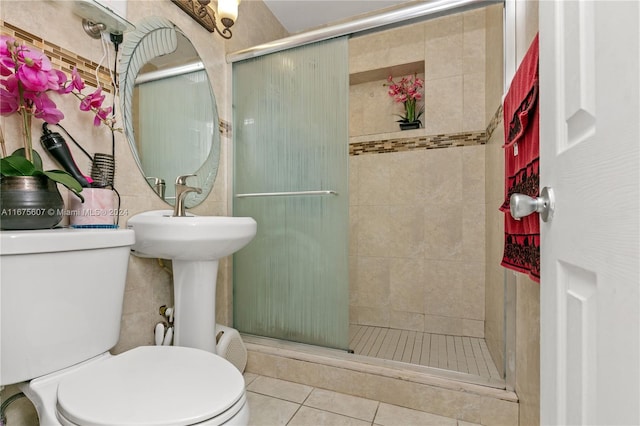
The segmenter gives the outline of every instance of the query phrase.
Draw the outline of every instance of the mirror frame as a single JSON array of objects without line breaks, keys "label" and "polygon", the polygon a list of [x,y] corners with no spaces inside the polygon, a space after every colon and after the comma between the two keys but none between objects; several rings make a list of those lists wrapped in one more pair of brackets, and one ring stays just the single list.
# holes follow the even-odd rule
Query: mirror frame
[{"label": "mirror frame", "polygon": [[[141,69],[145,64],[154,58],[174,52],[178,46],[177,33],[179,32],[186,36],[178,27],[166,18],[154,16],[146,18],[136,26],[136,31],[128,33],[126,39],[122,45],[121,66],[119,77],[121,105],[125,132],[131,150],[137,165],[147,184],[153,188],[143,169],[136,145],[133,124],[133,97],[136,80]],[[212,100],[213,114],[212,120],[214,129],[212,135],[211,148],[207,157],[197,171],[185,171],[185,175],[189,173],[197,174],[197,177],[190,178],[189,186],[199,186],[202,190],[201,194],[189,193],[185,199],[185,207],[191,208],[203,202],[211,191],[214,185],[219,165],[221,138],[219,128],[219,119],[215,96],[210,80],[207,75]],[[168,204],[173,205],[161,197],[159,193],[153,190],[159,197]],[[166,182],[168,186],[175,182]]]}]

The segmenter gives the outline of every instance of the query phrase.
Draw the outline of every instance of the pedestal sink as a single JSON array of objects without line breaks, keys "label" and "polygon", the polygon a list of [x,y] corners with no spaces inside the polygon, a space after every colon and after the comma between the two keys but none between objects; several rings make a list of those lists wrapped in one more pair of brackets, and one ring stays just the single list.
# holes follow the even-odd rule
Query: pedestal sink
[{"label": "pedestal sink", "polygon": [[190,215],[183,217],[173,217],[173,210],[157,210],[136,214],[128,220],[127,227],[135,231],[135,243],[132,247],[132,254],[141,257],[171,259],[173,265],[174,297],[175,308],[174,323],[174,345],[203,349],[216,354],[215,308],[216,280],[219,260],[239,250],[250,242],[256,234],[257,225],[254,219],[249,217],[201,216]]}]

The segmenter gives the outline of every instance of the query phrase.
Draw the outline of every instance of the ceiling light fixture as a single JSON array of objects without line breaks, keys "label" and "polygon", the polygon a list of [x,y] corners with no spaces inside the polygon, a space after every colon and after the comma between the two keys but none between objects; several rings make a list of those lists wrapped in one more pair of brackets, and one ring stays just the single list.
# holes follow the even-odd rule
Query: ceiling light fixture
[{"label": "ceiling light fixture", "polygon": [[210,32],[216,32],[225,39],[229,39],[233,36],[230,29],[234,24],[237,18],[238,12],[238,5],[241,0],[218,0],[218,8],[217,12],[220,22],[224,28],[223,31],[219,29],[216,22],[216,15],[212,8],[209,7],[210,0],[171,0],[173,2]]}]

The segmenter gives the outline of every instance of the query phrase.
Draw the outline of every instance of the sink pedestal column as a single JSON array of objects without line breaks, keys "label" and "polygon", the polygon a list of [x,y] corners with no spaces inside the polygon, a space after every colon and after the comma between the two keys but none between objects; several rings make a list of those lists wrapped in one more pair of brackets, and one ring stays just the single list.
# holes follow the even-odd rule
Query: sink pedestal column
[{"label": "sink pedestal column", "polygon": [[219,260],[196,261],[174,260],[173,265],[174,296],[175,309],[174,318],[174,345],[202,349],[212,353],[216,353],[216,317],[215,313],[216,295],[216,283]]}]

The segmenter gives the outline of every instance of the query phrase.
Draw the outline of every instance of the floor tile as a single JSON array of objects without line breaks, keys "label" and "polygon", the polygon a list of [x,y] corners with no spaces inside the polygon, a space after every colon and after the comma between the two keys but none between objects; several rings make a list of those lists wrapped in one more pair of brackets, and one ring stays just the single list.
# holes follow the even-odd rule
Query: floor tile
[{"label": "floor tile", "polygon": [[482,426],[481,424],[469,422],[463,421],[462,420],[458,420],[458,426]]},{"label": "floor tile", "polygon": [[250,413],[250,418],[249,425],[254,426],[275,426],[286,425],[294,415],[301,405],[280,399],[251,392],[247,392],[247,396]]},{"label": "floor tile", "polygon": [[314,389],[303,405],[315,408],[367,421],[372,423],[378,407],[378,402],[371,400],[349,395],[342,394],[322,389]]},{"label": "floor tile", "polygon": [[247,387],[248,390],[254,392],[298,403],[302,403],[313,390],[313,387],[282,380],[261,376],[251,382]]},{"label": "floor tile", "polygon": [[457,426],[457,420],[424,412],[401,407],[384,403],[380,403],[374,422],[376,425],[387,426],[394,426],[398,425],[409,426]]},{"label": "floor tile", "polygon": [[342,426],[370,426],[372,423],[361,420],[309,407],[302,406],[297,412],[288,424],[288,426],[317,426],[321,425]]}]

